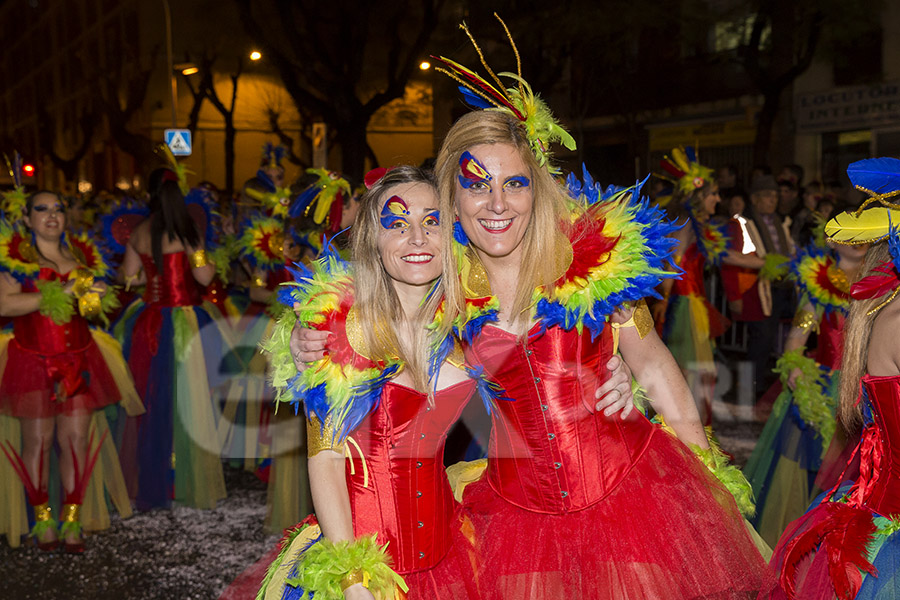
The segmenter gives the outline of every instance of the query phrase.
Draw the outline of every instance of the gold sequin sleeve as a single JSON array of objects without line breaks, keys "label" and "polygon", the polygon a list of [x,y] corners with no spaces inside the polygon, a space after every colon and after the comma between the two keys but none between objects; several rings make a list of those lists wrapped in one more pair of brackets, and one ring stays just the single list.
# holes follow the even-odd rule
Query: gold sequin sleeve
[{"label": "gold sequin sleeve", "polygon": [[344,444],[337,442],[335,435],[335,430],[331,419],[326,417],[324,428],[318,416],[312,415],[307,419],[307,437],[308,457],[312,457],[325,450],[331,450],[340,454],[344,454]]}]

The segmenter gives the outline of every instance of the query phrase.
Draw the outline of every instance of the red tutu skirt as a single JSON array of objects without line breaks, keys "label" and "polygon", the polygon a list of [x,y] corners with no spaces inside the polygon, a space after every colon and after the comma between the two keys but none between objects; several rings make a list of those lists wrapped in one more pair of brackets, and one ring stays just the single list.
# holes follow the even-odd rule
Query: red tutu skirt
[{"label": "red tutu skirt", "polygon": [[575,598],[612,600],[661,599],[754,599],[766,576],[767,566],[750,537],[731,496],[685,446],[669,435],[659,432],[653,435],[647,449],[629,473],[607,497],[586,509],[565,514],[547,514],[528,511],[505,501],[483,479],[466,487],[462,502],[478,536],[481,598],[508,600],[530,598]]},{"label": "red tutu skirt", "polygon": [[78,412],[91,412],[120,401],[119,389],[96,344],[93,340],[82,350],[58,354],[46,355],[25,349],[13,339],[7,346],[5,367],[0,380],[0,413],[19,418],[50,418],[61,414],[68,415]]}]

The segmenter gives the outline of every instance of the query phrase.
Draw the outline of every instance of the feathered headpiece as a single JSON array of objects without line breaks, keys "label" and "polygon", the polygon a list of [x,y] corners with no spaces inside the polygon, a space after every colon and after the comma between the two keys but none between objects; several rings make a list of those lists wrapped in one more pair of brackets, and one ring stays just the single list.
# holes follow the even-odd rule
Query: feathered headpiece
[{"label": "feathered headpiece", "polygon": [[317,175],[318,179],[298,196],[290,208],[289,213],[290,217],[308,216],[311,210],[314,223],[325,227],[326,232],[333,234],[340,230],[340,226],[345,197],[350,198],[352,190],[349,182],[341,177],[339,173],[321,168],[307,169],[307,173]]},{"label": "feathered headpiece", "polygon": [[[506,25],[495,12],[494,15],[503,27],[516,58],[517,73],[507,72],[494,73],[486,61],[480,48],[465,23],[460,26],[472,43],[486,71],[496,85],[489,82],[473,71],[445,57],[431,56],[447,68],[435,68],[458,82],[465,102],[473,108],[507,112],[522,122],[527,138],[540,166],[546,166],[552,174],[559,174],[560,170],[549,164],[550,154],[549,145],[557,141],[569,150],[575,150],[576,144],[574,139],[557,121],[546,104],[532,90],[521,74],[521,62],[516,45]],[[497,75],[511,79],[515,82],[515,87],[505,88]]]},{"label": "feathered headpiece", "polygon": [[713,170],[700,164],[697,159],[696,151],[690,146],[680,146],[672,150],[671,157],[667,155],[661,162],[661,167],[672,177],[662,176],[676,184],[681,192],[686,196],[691,194],[713,180]]},{"label": "feathered headpiece", "polygon": [[12,162],[5,154],[4,157],[9,173],[13,180],[15,188],[2,194],[2,210],[6,218],[10,223],[14,223],[20,220],[24,214],[27,198],[24,187],[22,184],[22,161],[21,156],[18,152],[14,152]]},{"label": "feathered headpiece", "polygon": [[[855,188],[870,196],[855,212],[843,212],[832,219],[825,225],[825,234],[833,241],[840,244],[855,245],[877,242],[887,239],[891,258],[874,269],[875,273],[852,285],[850,295],[854,300],[877,298],[888,294],[887,299],[867,313],[872,315],[894,299],[900,290],[900,234],[895,223],[900,223],[900,204],[890,201],[900,195],[900,160],[892,158],[875,158],[854,162],[848,168],[847,173]],[[868,208],[877,202],[880,206]]]},{"label": "feathered headpiece", "polygon": [[281,166],[281,162],[286,153],[286,148],[282,145],[273,146],[272,142],[266,142],[262,149],[262,159],[261,164],[266,167],[272,168]]},{"label": "feathered headpiece", "polygon": [[159,144],[156,148],[156,152],[167,162],[166,167],[175,173],[180,190],[182,194],[187,195],[190,189],[187,182],[187,173],[194,173],[189,170],[185,164],[178,162],[168,145],[164,144]]}]

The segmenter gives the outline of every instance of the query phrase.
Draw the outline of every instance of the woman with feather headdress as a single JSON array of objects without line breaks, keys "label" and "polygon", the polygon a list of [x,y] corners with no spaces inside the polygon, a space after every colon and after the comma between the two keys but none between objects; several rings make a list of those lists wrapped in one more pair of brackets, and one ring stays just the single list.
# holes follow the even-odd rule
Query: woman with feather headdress
[{"label": "woman with feather headdress", "polygon": [[[0,445],[7,459],[0,459],[0,496],[5,499],[0,510],[0,527],[12,546],[17,546],[28,522],[19,479],[24,485],[34,525],[30,533],[42,550],[52,550],[62,541],[67,552],[84,552],[82,529],[97,530],[109,527],[106,497],[107,492],[122,517],[131,515],[131,507],[115,448],[102,408],[119,402],[132,417],[144,411],[118,344],[106,333],[89,327],[88,319],[105,320],[116,300],[105,280],[111,273],[100,250],[88,236],[67,233],[65,205],[56,193],[41,190],[26,197],[21,187],[4,196],[3,210],[6,218],[0,224],[0,317],[12,317],[13,334],[3,336],[0,354]],[[61,487],[51,476],[51,450],[58,443],[58,471]],[[58,510],[62,527],[58,529],[54,511]],[[63,495],[61,509],[58,495]]]},{"label": "woman with feather headdress", "polygon": [[861,269],[861,278],[850,287],[850,309],[844,327],[844,342],[839,394],[841,422],[848,428],[862,426],[862,436],[853,454],[859,457],[859,477],[853,484],[839,484],[827,492],[807,513],[789,525],[775,549],[771,564],[779,573],[778,583],[759,597],[811,600],[895,598],[900,594],[900,534],[900,458],[898,454],[900,434],[900,346],[897,333],[900,328],[900,304],[893,301],[900,290],[900,234],[894,224],[900,220],[900,205],[893,201],[900,193],[900,160],[885,158],[858,161],[847,170],[856,188],[871,196],[858,211],[840,214],[826,225],[826,234],[838,244],[870,244]]}]

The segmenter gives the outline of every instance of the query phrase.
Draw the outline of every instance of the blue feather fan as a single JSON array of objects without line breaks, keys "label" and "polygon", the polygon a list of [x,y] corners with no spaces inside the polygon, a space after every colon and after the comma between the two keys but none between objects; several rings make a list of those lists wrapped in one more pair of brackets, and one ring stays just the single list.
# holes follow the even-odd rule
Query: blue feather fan
[{"label": "blue feather fan", "polygon": [[847,168],[847,173],[854,186],[866,189],[878,194],[883,194],[900,190],[900,159],[890,158],[874,158],[854,162]]}]

